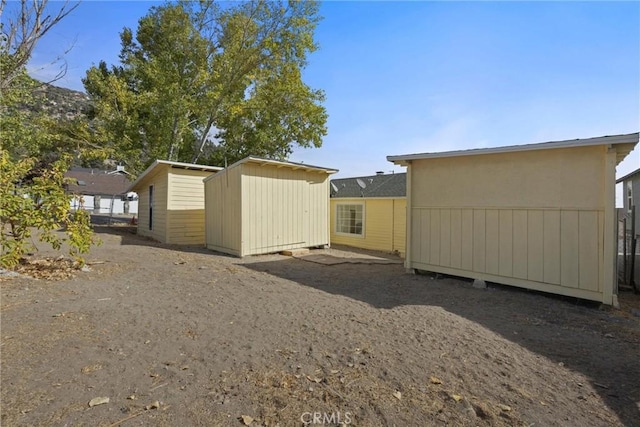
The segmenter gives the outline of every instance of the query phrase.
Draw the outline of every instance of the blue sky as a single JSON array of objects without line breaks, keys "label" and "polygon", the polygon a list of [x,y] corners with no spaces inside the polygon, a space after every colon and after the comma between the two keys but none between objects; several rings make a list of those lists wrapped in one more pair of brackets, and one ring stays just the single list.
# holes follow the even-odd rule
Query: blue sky
[{"label": "blue sky", "polygon": [[[322,3],[321,13],[324,17],[315,34],[321,49],[312,55],[304,79],[310,86],[326,90],[329,132],[321,149],[297,149],[290,159],[340,169],[340,177],[404,170],[386,161],[386,155],[488,147],[590,137],[635,132],[640,129],[640,2],[447,2],[330,2]],[[70,71],[57,85],[82,90],[81,78],[90,66],[102,60],[116,64],[120,46],[118,34],[125,25],[134,29],[153,2],[105,2],[87,1],[51,31],[38,47],[30,65],[33,76],[45,77],[51,71],[44,65],[73,45],[66,57]],[[640,149],[636,149],[618,168],[618,177],[640,167]]]}]

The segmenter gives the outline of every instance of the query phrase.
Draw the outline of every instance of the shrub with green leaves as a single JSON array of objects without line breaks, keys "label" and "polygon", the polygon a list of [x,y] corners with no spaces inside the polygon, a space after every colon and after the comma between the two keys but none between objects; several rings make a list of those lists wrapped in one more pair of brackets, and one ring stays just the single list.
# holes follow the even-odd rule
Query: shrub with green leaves
[{"label": "shrub with green leaves", "polygon": [[59,251],[65,243],[69,246],[68,252],[80,263],[85,262],[80,255],[88,252],[92,244],[96,243],[90,224],[88,212],[81,210],[75,211],[71,209],[70,196],[64,190],[64,173],[70,167],[71,159],[65,156],[48,165],[44,165],[32,157],[13,161],[7,151],[0,149],[0,246],[2,250],[0,257],[0,266],[8,268],[15,267],[26,253],[36,250],[34,241],[46,242]]}]

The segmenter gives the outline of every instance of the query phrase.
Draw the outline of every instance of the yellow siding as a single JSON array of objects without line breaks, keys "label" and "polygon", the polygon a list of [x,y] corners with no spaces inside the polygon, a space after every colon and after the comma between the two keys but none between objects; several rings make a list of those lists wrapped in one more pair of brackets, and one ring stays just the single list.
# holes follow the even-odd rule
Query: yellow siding
[{"label": "yellow siding", "polygon": [[[138,209],[138,226],[137,230],[139,235],[149,237],[162,242],[166,242],[167,235],[166,231],[167,215],[167,193],[168,183],[166,171],[166,167],[159,167],[157,172],[150,176],[143,182],[138,193],[139,200]],[[153,229],[149,231],[149,186],[154,185],[153,196],[154,200],[153,217]]]},{"label": "yellow siding", "polygon": [[[604,159],[612,156],[603,145],[573,148],[415,160],[411,164],[411,249],[407,267],[477,278],[550,292],[611,303],[607,294],[613,286],[607,273],[605,235],[609,225],[605,224],[606,213],[612,204],[605,193],[605,176],[610,173]],[[442,190],[444,182],[448,191]]]},{"label": "yellow siding", "polygon": [[[331,207],[330,211],[331,237],[331,244],[341,244],[359,248],[389,252],[397,252],[404,256],[406,239],[406,198],[334,198],[330,199]],[[355,236],[336,232],[336,212],[338,204],[364,204],[364,229],[363,236]]]},{"label": "yellow siding", "polygon": [[166,242],[172,244],[193,245],[205,245],[205,239],[204,209],[194,209],[184,210],[179,210],[167,211],[167,222],[169,225],[167,229],[168,238]]},{"label": "yellow siding", "polygon": [[166,223],[167,231],[167,243],[176,244],[203,245],[205,241],[204,188],[203,179],[210,176],[213,172],[176,168],[168,168],[168,180],[167,219]]}]

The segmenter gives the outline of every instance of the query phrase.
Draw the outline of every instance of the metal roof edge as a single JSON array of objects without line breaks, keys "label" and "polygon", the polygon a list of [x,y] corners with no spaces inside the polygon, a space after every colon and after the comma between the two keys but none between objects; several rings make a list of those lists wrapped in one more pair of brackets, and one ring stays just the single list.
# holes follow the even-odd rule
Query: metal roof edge
[{"label": "metal roof edge", "polygon": [[248,156],[230,165],[226,169],[230,169],[238,166],[242,164],[250,163],[250,162],[262,164],[267,164],[279,167],[289,167],[295,170],[299,169],[303,169],[307,171],[312,171],[323,172],[329,174],[333,174],[338,172],[340,170],[336,169],[328,168],[317,166],[301,163],[287,161],[283,161],[263,158],[255,156]]},{"label": "metal roof edge", "polygon": [[448,151],[444,152],[421,153],[402,155],[393,155],[387,156],[387,160],[394,163],[399,164],[405,163],[406,161],[423,159],[466,156],[474,155],[493,154],[512,152],[518,152],[576,147],[600,145],[610,145],[634,143],[638,143],[639,139],[639,132],[634,133],[597,137],[582,139],[577,139],[518,145],[496,147],[476,149]]}]

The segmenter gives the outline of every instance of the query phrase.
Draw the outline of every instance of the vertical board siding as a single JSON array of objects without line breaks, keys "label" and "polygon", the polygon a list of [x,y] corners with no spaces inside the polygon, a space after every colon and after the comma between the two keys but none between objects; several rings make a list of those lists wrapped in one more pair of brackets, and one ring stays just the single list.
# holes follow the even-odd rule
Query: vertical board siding
[{"label": "vertical board siding", "polygon": [[233,254],[238,256],[241,251],[241,244],[240,181],[238,168],[222,170],[213,177],[206,180],[204,184],[205,190],[205,212],[206,246],[211,249]]},{"label": "vertical board siding", "polygon": [[473,270],[473,209],[461,209],[462,230],[461,247],[461,259],[462,269],[469,271]]},{"label": "vertical board siding", "polygon": [[473,271],[482,272],[486,272],[486,210],[473,209],[473,231],[472,235],[473,243]]},{"label": "vertical board siding", "polygon": [[522,279],[526,279],[528,274],[528,227],[527,210],[513,210],[513,276]]},{"label": "vertical board siding", "polygon": [[461,274],[478,273],[507,278],[511,277],[541,284],[574,288],[590,292],[597,292],[603,287],[602,276],[599,266],[603,256],[603,212],[599,210],[519,209],[425,208],[414,208],[412,214],[414,238],[412,242],[411,261],[418,264],[459,270]]},{"label": "vertical board siding", "polygon": [[561,284],[566,287],[579,288],[579,255],[580,251],[579,244],[579,211],[561,211]]},{"label": "vertical board siding", "polygon": [[410,251],[412,259],[425,259],[421,251],[421,241],[422,241],[424,232],[421,227],[423,210],[416,210],[410,215],[411,227],[411,231],[413,236],[410,240]]},{"label": "vertical board siding", "polygon": [[429,224],[430,229],[429,254],[429,261],[431,264],[440,265],[441,237],[441,209],[435,209],[431,211]]},{"label": "vertical board siding", "polygon": [[598,212],[586,212],[579,212],[579,233],[580,239],[579,264],[580,268],[579,273],[579,285],[581,289],[596,291],[598,290],[599,273],[598,268],[598,237],[597,233],[598,229]]},{"label": "vertical board siding", "polygon": [[542,282],[544,274],[543,269],[543,247],[544,249],[543,238],[544,234],[543,229],[543,211],[539,210],[529,210],[527,220],[527,279],[539,282]]},{"label": "vertical board siding", "polygon": [[440,265],[447,266],[451,265],[451,209],[442,209],[440,213]]},{"label": "vertical board siding", "polygon": [[[604,239],[600,236],[604,236],[604,212],[600,211],[598,213],[598,234],[599,238],[598,253],[598,265],[603,267],[604,263]],[[598,292],[603,292],[604,283],[605,279],[604,275],[605,273],[604,268],[599,268],[598,283]],[[616,259],[617,257],[617,247],[616,249]],[[616,284],[616,288],[613,288],[617,290],[617,281]]]},{"label": "vertical board siding", "polygon": [[561,223],[560,211],[544,211],[544,215],[543,219],[544,225],[543,245],[544,261],[543,272],[544,274],[543,281],[550,284],[559,285],[561,282],[561,233],[560,229]]},{"label": "vertical board siding", "polygon": [[507,277],[513,274],[513,210],[500,210],[498,219],[499,223],[499,275]]},{"label": "vertical board siding", "polygon": [[451,224],[450,222],[451,236],[451,240],[450,244],[451,248],[450,265],[454,268],[462,268],[462,213],[460,209],[452,209],[450,212]]},{"label": "vertical board siding", "polygon": [[499,274],[500,256],[500,235],[499,212],[498,210],[487,210],[485,219],[486,233],[486,237],[485,241],[486,247],[486,272],[492,274]]},{"label": "vertical board siding", "polygon": [[242,247],[241,256],[273,252],[288,249],[329,245],[329,212],[328,187],[329,183],[327,174],[313,171],[295,170],[288,167],[277,167],[273,165],[263,165],[252,163],[240,164],[236,169],[241,169],[242,191],[241,197],[242,203],[241,215],[242,219]]},{"label": "vertical board siding", "polygon": [[419,252],[421,255],[421,259],[429,261],[430,257],[430,251],[431,229],[431,210],[421,210],[421,215],[420,228],[422,231],[418,240],[419,246],[420,244]]}]

